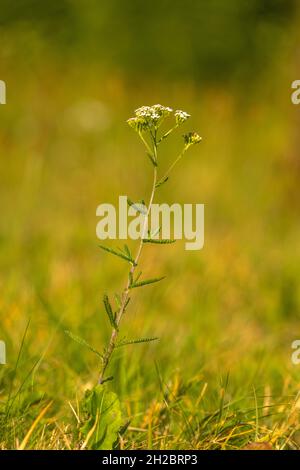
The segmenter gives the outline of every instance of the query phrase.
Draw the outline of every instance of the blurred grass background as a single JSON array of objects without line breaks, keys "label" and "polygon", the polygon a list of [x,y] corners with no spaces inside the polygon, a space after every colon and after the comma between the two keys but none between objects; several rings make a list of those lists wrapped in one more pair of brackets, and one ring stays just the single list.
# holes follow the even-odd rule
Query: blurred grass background
[{"label": "blurred grass background", "polygon": [[[148,194],[151,168],[134,133],[124,122],[138,106],[157,103],[189,111],[192,116],[185,128],[198,130],[204,142],[192,150],[160,193],[158,202],[205,202],[205,248],[199,252],[185,252],[183,242],[173,246],[148,248],[142,256],[146,273],[168,276],[163,285],[137,291],[122,330],[129,337],[153,335],[161,337],[160,343],[120,350],[113,363],[115,380],[111,386],[120,396],[132,426],[124,439],[123,447],[174,448],[199,447],[236,448],[251,440],[267,439],[277,447],[297,447],[300,443],[297,394],[300,380],[300,368],[291,364],[291,342],[299,337],[300,290],[299,285],[300,228],[299,211],[299,135],[300,109],[290,103],[291,82],[299,77],[299,6],[295,0],[160,1],[140,2],[64,0],[59,2],[28,0],[13,2],[0,0],[0,79],[7,83],[7,104],[0,107],[0,190],[1,200],[0,235],[0,338],[7,343],[7,365],[0,368],[0,405],[4,408],[10,391],[16,397],[8,414],[15,431],[6,424],[0,440],[2,448],[16,447],[47,400],[54,399],[49,419],[35,430],[29,445],[33,448],[74,447],[74,419],[69,405],[97,380],[98,361],[66,336],[64,330],[72,330],[100,350],[109,332],[101,303],[103,292],[115,292],[123,286],[126,266],[97,249],[95,210],[101,202],[117,203],[120,193],[137,200]],[[174,157],[181,135],[167,142],[162,157],[162,171]],[[15,365],[28,319],[30,323],[17,370]]]}]

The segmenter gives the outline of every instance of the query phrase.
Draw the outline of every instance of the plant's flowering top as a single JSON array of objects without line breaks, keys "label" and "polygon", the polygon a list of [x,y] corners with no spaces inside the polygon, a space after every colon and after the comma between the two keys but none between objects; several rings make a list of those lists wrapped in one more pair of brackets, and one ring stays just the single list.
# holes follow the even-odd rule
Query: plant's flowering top
[{"label": "plant's flowering top", "polygon": [[149,106],[143,106],[135,110],[135,115],[138,117],[155,121],[158,121],[161,117],[169,115],[173,110],[169,107],[165,107],[159,104],[155,104],[157,105]]},{"label": "plant's flowering top", "polygon": [[181,110],[176,110],[174,114],[174,115],[176,119],[176,123],[179,124],[180,124],[186,121],[190,116],[191,115],[186,112]]},{"label": "plant's flowering top", "polygon": [[[156,132],[166,117],[172,115],[175,119],[175,125],[167,132],[163,135],[160,141],[170,135],[170,133],[180,125],[190,118],[190,114],[182,110],[173,110],[172,108],[163,106],[160,104],[156,104],[151,106],[143,106],[135,110],[134,117],[127,120],[127,123],[136,131],[140,133],[145,131]],[[185,149],[193,145],[198,143],[203,139],[195,132],[189,132],[183,136],[185,144]]]},{"label": "plant's flowering top", "polygon": [[183,134],[184,141],[186,145],[187,146],[194,145],[200,143],[202,139],[199,135],[198,133],[194,132],[190,132],[184,135]]},{"label": "plant's flowering top", "polygon": [[158,128],[162,121],[173,112],[173,108],[163,106],[160,104],[156,104],[152,106],[143,106],[135,110],[135,116],[127,120],[128,124],[136,130],[140,132],[140,131],[144,131],[153,128]]}]

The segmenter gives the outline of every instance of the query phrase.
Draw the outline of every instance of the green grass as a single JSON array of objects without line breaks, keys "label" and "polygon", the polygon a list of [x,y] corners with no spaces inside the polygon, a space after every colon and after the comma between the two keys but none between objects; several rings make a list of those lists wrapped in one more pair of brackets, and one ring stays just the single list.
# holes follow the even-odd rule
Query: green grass
[{"label": "green grass", "polygon": [[[77,421],[80,417],[79,403],[85,391],[96,383],[99,371],[98,357],[71,340],[65,330],[82,337],[98,351],[108,341],[109,329],[101,298],[105,292],[114,293],[124,282],[127,268],[97,247],[95,209],[100,202],[115,202],[121,193],[135,201],[147,195],[151,166],[144,156],[143,149],[125,123],[134,108],[145,103],[160,102],[185,108],[194,116],[190,122],[203,136],[203,144],[193,149],[168,183],[161,188],[161,202],[205,202],[206,242],[201,252],[185,252],[183,242],[164,247],[147,246],[143,255],[146,279],[156,272],[167,276],[164,285],[151,286],[136,295],[124,324],[124,333],[128,338],[159,336],[160,342],[119,348],[109,371],[116,378],[106,386],[120,395],[124,416],[130,423],[120,442],[121,449],[238,449],[253,441],[270,442],[275,449],[294,449],[300,446],[299,403],[300,368],[291,364],[291,342],[298,337],[300,298],[299,279],[299,208],[292,128],[291,123],[296,114],[283,99],[271,104],[258,92],[250,103],[241,102],[229,91],[206,90],[202,93],[191,85],[158,86],[145,83],[139,91],[129,87],[118,77],[101,78],[97,69],[87,76],[72,68],[58,74],[49,62],[46,72],[43,68],[35,70],[42,78],[38,85],[32,78],[31,71],[24,72],[24,86],[11,99],[9,107],[1,107],[0,150],[1,235],[0,240],[0,338],[7,343],[7,365],[0,368],[0,448],[53,449],[81,448],[82,442]],[[172,160],[177,141],[166,147],[165,169]],[[133,181],[128,175],[135,175],[135,194],[130,193]],[[12,77],[8,85],[14,87],[17,79]]]}]

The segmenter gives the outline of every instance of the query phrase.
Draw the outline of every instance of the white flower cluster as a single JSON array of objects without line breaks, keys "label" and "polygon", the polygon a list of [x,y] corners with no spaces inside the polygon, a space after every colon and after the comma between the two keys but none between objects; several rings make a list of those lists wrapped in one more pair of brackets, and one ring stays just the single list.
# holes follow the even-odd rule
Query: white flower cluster
[{"label": "white flower cluster", "polygon": [[128,124],[136,130],[139,131],[143,131],[148,130],[154,127],[157,128],[161,124],[163,120],[173,112],[173,108],[163,106],[160,104],[156,104],[152,106],[143,106],[135,110],[135,117],[128,119]]},{"label": "white flower cluster", "polygon": [[169,107],[165,107],[159,104],[155,104],[157,105],[149,106],[143,106],[135,110],[135,115],[138,117],[151,120],[153,121],[157,121],[162,117],[164,117],[170,114],[173,110]]},{"label": "white flower cluster", "polygon": [[174,114],[174,115],[176,119],[176,123],[179,124],[180,124],[186,121],[190,116],[191,115],[186,112],[181,110],[176,110]]},{"label": "white flower cluster", "polygon": [[184,135],[183,134],[184,141],[186,145],[186,147],[200,143],[202,139],[199,135],[198,133],[194,132],[190,132]]}]

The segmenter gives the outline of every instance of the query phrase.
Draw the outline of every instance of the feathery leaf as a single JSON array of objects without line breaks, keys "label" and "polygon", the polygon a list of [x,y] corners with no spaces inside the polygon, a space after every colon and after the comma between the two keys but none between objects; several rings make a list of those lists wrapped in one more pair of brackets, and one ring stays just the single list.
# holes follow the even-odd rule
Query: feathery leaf
[{"label": "feathery leaf", "polygon": [[130,288],[135,288],[142,287],[149,284],[156,283],[164,279],[166,277],[164,276],[159,278],[155,278],[144,280],[139,282],[135,282],[132,284],[131,284]]},{"label": "feathery leaf", "polygon": [[124,244],[124,250],[128,257],[132,259],[133,258],[130,250],[127,244]]},{"label": "feathery leaf", "polygon": [[115,293],[114,296],[116,303],[119,309],[121,306],[122,300],[119,294],[117,293]]},{"label": "feathery leaf", "polygon": [[[134,208],[135,210],[143,215],[145,215],[147,214],[147,210],[146,205],[144,200],[141,200],[137,202],[136,203],[132,201],[128,198],[127,199],[127,203],[129,206]],[[142,206],[144,207],[141,207]]]},{"label": "feathery leaf", "polygon": [[103,301],[105,308],[107,314],[111,325],[114,329],[118,330],[118,327],[116,323],[116,317],[114,313],[113,312],[108,296],[105,294],[103,298]]},{"label": "feathery leaf", "polygon": [[137,344],[149,342],[155,341],[160,339],[157,337],[152,337],[148,338],[141,338],[130,340],[124,340],[117,343],[115,347],[117,348],[120,347],[133,344]]},{"label": "feathery leaf", "polygon": [[125,260],[130,263],[135,264],[134,260],[130,257],[127,255],[125,255],[121,250],[120,252],[108,247],[102,246],[104,245],[99,245],[99,247],[105,251],[106,251]]},{"label": "feathery leaf", "polygon": [[176,242],[176,240],[172,239],[161,239],[145,238],[147,239],[143,239],[143,243],[161,244],[171,244]]},{"label": "feathery leaf", "polygon": [[82,338],[73,334],[71,331],[67,330],[65,330],[65,332],[72,340],[85,347],[89,349],[89,350],[97,355],[101,358],[104,356],[100,353],[100,352],[95,349],[86,341]]}]

